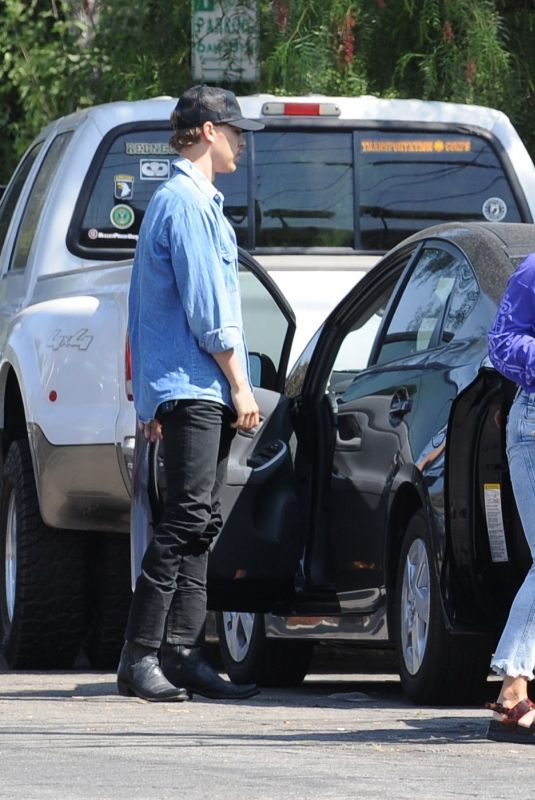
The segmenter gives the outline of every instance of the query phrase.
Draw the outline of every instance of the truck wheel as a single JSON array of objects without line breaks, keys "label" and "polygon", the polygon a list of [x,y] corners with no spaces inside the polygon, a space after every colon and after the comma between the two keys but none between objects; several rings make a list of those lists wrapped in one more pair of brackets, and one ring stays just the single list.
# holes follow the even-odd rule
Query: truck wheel
[{"label": "truck wheel", "polygon": [[87,599],[87,537],[83,533],[51,529],[44,524],[40,515],[29,446],[27,440],[18,440],[11,443],[3,469],[0,490],[0,562],[3,567],[0,571],[0,606],[1,652],[9,667],[27,669],[70,668],[80,649],[86,623]]},{"label": "truck wheel", "polygon": [[124,640],[124,636],[131,596],[130,557],[130,538],[127,534],[109,533],[96,534],[92,573],[91,578],[92,615],[85,644],[85,652],[91,666],[96,669],[107,670],[116,668]]},{"label": "truck wheel", "polygon": [[426,515],[423,511],[418,511],[409,522],[403,541],[397,579],[395,615],[395,626],[401,682],[405,695],[418,704],[438,704],[445,705],[469,702],[477,702],[483,693],[489,669],[491,646],[487,640],[452,634],[446,628],[437,579],[433,567],[431,542]]},{"label": "truck wheel", "polygon": [[217,612],[217,626],[220,650],[224,667],[232,681],[239,684],[254,683],[265,686],[278,687],[291,687],[300,684],[308,671],[313,653],[314,643],[309,641],[279,640],[266,638],[263,614],[244,612],[225,612]]}]

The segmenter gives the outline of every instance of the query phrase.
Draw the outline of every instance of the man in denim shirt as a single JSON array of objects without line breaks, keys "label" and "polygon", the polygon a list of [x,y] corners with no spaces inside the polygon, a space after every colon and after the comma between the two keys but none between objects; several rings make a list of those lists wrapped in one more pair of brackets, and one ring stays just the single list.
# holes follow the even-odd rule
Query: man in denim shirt
[{"label": "man in denim shirt", "polygon": [[164,514],[147,549],[133,596],[118,673],[118,692],[154,701],[185,700],[194,692],[210,697],[234,699],[253,695],[255,686],[237,686],[222,679],[202,657],[206,607],[206,573],[209,546],[222,527],[220,494],[224,483],[230,443],[237,429],[248,430],[259,424],[259,413],[251,388],[241,315],[236,237],[223,212],[223,197],[212,184],[216,174],[234,172],[244,144],[242,130],[260,130],[264,125],[243,118],[234,93],[216,87],[196,86],[183,93],[171,117],[174,132],[171,143],[181,155],[173,164],[174,175],[157,189],[145,212],[135,256],[129,299],[129,332],[132,361],[134,401],[140,424],[148,440],[164,439],[164,462],[168,491]]}]

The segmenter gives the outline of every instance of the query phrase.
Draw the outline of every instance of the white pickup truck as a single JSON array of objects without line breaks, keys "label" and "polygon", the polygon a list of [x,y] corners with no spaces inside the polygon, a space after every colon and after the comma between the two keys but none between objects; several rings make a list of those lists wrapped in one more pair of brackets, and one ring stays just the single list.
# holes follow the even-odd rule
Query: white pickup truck
[{"label": "white pickup truck", "polygon": [[[8,666],[20,668],[70,667],[82,651],[94,667],[115,666],[130,593],[129,523],[130,483],[135,417],[125,378],[125,336],[131,260],[143,213],[155,187],[170,174],[169,117],[175,103],[170,97],[136,102],[119,102],[82,111],[53,122],[36,138],[17,168],[0,202],[0,424],[1,434],[0,545],[0,650]],[[384,251],[417,229],[452,218],[533,222],[535,218],[534,166],[508,119],[494,110],[448,104],[356,98],[282,98],[260,95],[240,99],[244,115],[265,121],[265,131],[248,135],[248,149],[236,174],[221,179],[226,209],[241,243],[268,269],[271,280],[243,255],[244,304],[249,347],[266,355],[265,379],[281,384],[289,363],[327,312]],[[283,319],[279,330],[264,326],[262,315],[271,302],[277,304]],[[293,316],[276,283],[297,311],[298,335],[292,352]]]}]

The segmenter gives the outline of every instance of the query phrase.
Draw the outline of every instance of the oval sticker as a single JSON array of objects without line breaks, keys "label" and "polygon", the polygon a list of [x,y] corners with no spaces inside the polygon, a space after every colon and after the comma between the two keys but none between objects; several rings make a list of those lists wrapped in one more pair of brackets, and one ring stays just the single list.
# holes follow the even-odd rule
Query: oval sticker
[{"label": "oval sticker", "polygon": [[503,220],[507,213],[507,206],[504,200],[498,197],[491,197],[486,199],[482,207],[482,213],[486,220],[493,222],[498,222]]},{"label": "oval sticker", "polygon": [[132,208],[125,204],[117,204],[112,209],[110,213],[110,220],[113,227],[122,230],[127,229],[133,225],[134,221],[134,212]]}]

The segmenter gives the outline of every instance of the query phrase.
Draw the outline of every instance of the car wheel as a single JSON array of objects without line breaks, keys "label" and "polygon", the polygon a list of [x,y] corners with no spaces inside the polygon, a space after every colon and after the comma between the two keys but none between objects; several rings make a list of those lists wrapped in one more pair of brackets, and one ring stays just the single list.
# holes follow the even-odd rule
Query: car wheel
[{"label": "car wheel", "polygon": [[109,669],[114,670],[117,666],[124,641],[124,635],[131,598],[130,555],[130,537],[125,534],[107,532],[96,534],[92,576],[91,581],[92,614],[85,645],[85,652],[91,666],[96,669]]},{"label": "car wheel", "polygon": [[67,668],[72,666],[81,646],[86,624],[87,602],[87,536],[83,533],[51,529],[44,524],[40,515],[30,450],[27,440],[19,440],[11,443],[3,469],[0,492],[0,555],[3,568],[0,572],[0,614],[2,654],[9,667],[36,669]]},{"label": "car wheel", "polygon": [[397,579],[395,613],[395,630],[401,681],[404,692],[410,699],[419,704],[457,704],[461,702],[477,702],[483,693],[489,669],[491,647],[487,641],[468,636],[455,636],[448,631],[445,625],[438,583],[433,566],[431,540],[426,516],[423,511],[418,511],[412,518],[407,527],[402,546]]},{"label": "car wheel", "polygon": [[302,682],[309,668],[314,646],[313,642],[303,641],[267,639],[265,633],[264,618],[263,614],[244,612],[225,612],[217,612],[217,626],[221,656],[225,669],[232,681],[239,684],[254,683],[265,686],[280,687],[288,687],[295,686]]}]

